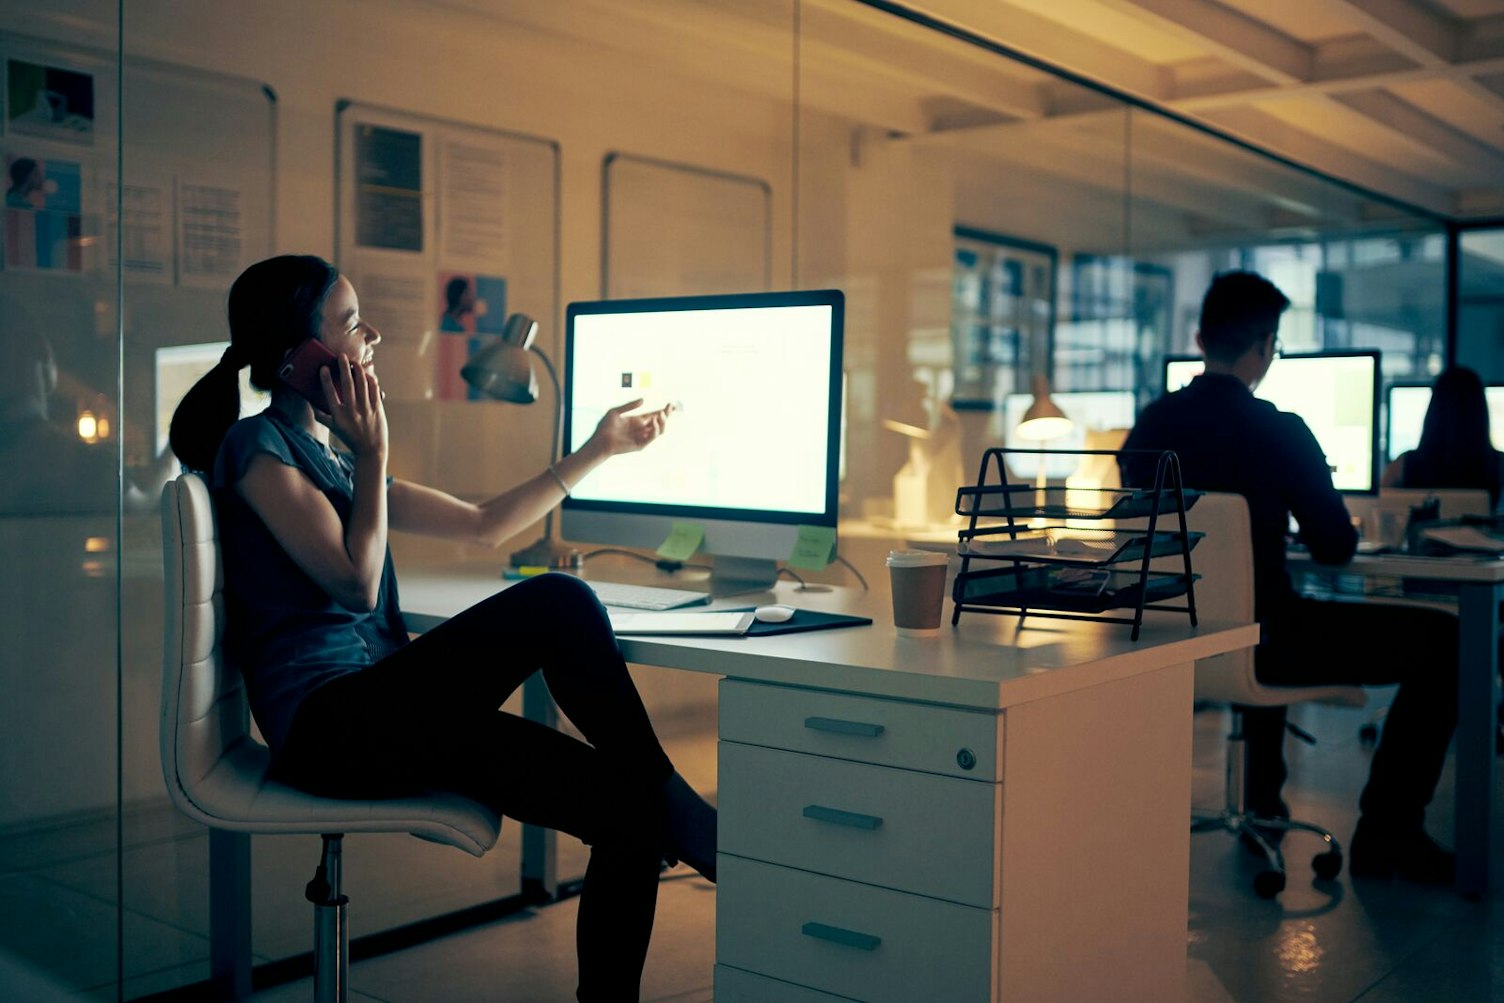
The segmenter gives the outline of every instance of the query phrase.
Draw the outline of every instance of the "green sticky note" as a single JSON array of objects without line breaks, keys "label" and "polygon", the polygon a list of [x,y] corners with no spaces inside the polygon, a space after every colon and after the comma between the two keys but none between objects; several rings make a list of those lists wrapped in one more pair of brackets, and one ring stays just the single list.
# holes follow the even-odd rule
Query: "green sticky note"
[{"label": "green sticky note", "polygon": [[786,562],[791,567],[809,570],[818,570],[827,566],[836,556],[836,528],[800,524],[797,528],[798,533],[792,552]]},{"label": "green sticky note", "polygon": [[670,534],[656,550],[656,554],[662,558],[681,562],[690,558],[701,546],[704,536],[704,528],[697,524],[686,522],[674,522]]}]

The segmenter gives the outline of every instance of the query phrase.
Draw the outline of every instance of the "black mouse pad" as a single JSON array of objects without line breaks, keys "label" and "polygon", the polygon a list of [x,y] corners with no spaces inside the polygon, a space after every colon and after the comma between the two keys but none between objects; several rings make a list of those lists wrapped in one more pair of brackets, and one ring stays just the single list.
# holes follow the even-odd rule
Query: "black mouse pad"
[{"label": "black mouse pad", "polygon": [[[754,621],[743,636],[762,636],[873,624],[872,618],[867,617],[819,612],[802,609],[797,609],[789,620],[777,623]],[[741,610],[752,611],[757,607],[742,607]]]}]

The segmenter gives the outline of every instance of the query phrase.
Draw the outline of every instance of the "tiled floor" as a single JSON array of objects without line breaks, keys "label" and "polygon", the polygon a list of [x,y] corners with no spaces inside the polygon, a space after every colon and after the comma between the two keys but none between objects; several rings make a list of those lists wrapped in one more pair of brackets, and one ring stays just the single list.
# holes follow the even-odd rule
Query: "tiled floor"
[{"label": "tiled floor", "polygon": [[[1224,834],[1210,833],[1193,838],[1187,969],[1191,1001],[1504,1001],[1504,889],[1484,903],[1467,902],[1448,890],[1341,878],[1327,887],[1312,885],[1307,861],[1315,846],[1291,836],[1289,888],[1275,901],[1260,900],[1250,888],[1255,862]],[[56,981],[90,990],[82,998],[114,1000],[114,955],[86,932],[114,926],[113,823],[105,830],[0,840],[0,997],[45,1000]],[[566,1001],[573,999],[575,899],[353,965],[351,999],[407,1003],[480,1000]],[[203,833],[168,810],[128,817],[125,933],[128,998],[204,977]],[[481,889],[516,887],[516,829],[510,829],[497,850],[482,860],[401,837],[360,837],[347,845],[346,889],[352,896],[351,926],[356,934],[468,904]],[[1306,705],[1291,716],[1320,740],[1315,749],[1289,743],[1292,778],[1286,792],[1296,815],[1329,824],[1345,841],[1355,820],[1355,801],[1369,762],[1357,734],[1370,712]],[[712,886],[682,868],[665,877],[642,998],[676,1003],[711,1000],[715,894]],[[308,908],[300,896],[317,844],[257,843],[254,948],[261,959],[306,951],[312,942]],[[1199,805],[1216,805],[1221,798],[1224,714],[1211,709],[1196,716],[1194,798]],[[702,730],[680,734],[665,744],[691,782],[714,788],[714,735]],[[1431,813],[1433,834],[1449,842],[1452,796],[1449,770]],[[256,1003],[309,999],[311,985],[305,980],[256,993]],[[560,841],[562,873],[579,873],[583,849],[566,837]],[[1495,887],[1503,885],[1504,848],[1495,847]]]}]

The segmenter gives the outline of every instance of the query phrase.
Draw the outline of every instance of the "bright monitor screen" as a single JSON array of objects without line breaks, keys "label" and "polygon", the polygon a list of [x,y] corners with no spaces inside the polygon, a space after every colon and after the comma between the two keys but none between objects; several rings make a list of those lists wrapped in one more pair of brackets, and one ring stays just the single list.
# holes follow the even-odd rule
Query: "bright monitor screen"
[{"label": "bright monitor screen", "polygon": [[[1003,420],[1003,446],[1010,448],[1064,450],[1092,448],[1087,441],[1087,432],[1132,428],[1136,412],[1135,394],[1131,391],[1063,391],[1050,394],[1050,398],[1073,423],[1070,432],[1056,439],[1039,442],[1023,439],[1016,434],[1016,429],[1034,399],[1030,393],[1014,393],[1004,397]],[[1045,476],[1052,480],[1064,479],[1075,473],[1081,462],[1081,457],[1063,456],[1043,457]],[[1022,456],[1010,458],[1010,466],[1017,466],[1015,474],[1033,479],[1037,472],[1035,457]]]},{"label": "bright monitor screen", "polygon": [[[1391,461],[1419,444],[1425,414],[1430,402],[1432,388],[1430,384],[1420,385],[1395,384],[1388,387],[1386,414],[1386,458]],[[1489,415],[1490,435],[1494,449],[1499,449],[1504,440],[1504,386],[1493,385],[1485,387],[1485,397]]]},{"label": "bright monitor screen", "polygon": [[[1326,455],[1337,490],[1367,493],[1375,489],[1377,465],[1378,352],[1331,352],[1279,356],[1253,393],[1281,410],[1297,414],[1305,421]],[[1204,369],[1201,358],[1171,358],[1166,360],[1165,385],[1166,393],[1182,388]]]},{"label": "bright monitor screen", "polygon": [[577,303],[567,309],[563,436],[566,452],[581,448],[607,409],[643,397],[646,410],[676,404],[665,434],[641,452],[616,456],[584,477],[563,502],[561,523],[565,539],[650,548],[660,546],[678,521],[703,527],[705,552],[715,556],[716,580],[770,578],[792,552],[800,524],[833,528],[837,523],[843,295],[836,290]]},{"label": "bright monitor screen", "polygon": [[[190,388],[216,365],[228,347],[228,342],[211,343],[163,347],[155,350],[154,365],[156,450],[159,455],[168,445],[171,418],[178,404]],[[239,375],[241,418],[258,413],[270,404],[270,394],[250,385],[248,367],[241,369]]]}]

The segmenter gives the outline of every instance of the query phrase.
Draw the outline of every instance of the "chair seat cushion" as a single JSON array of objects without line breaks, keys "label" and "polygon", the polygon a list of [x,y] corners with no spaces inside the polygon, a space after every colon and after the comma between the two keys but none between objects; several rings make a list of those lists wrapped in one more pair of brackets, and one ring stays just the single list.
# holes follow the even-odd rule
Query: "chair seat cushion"
[{"label": "chair seat cushion", "polygon": [[254,833],[306,834],[310,833],[407,832],[427,840],[452,845],[479,857],[496,844],[501,828],[501,816],[478,802],[452,793],[434,792],[418,797],[375,800],[344,800],[311,795],[266,777],[271,760],[267,748],[247,738],[236,743],[190,790],[180,784],[172,792],[181,809],[213,828]]}]

